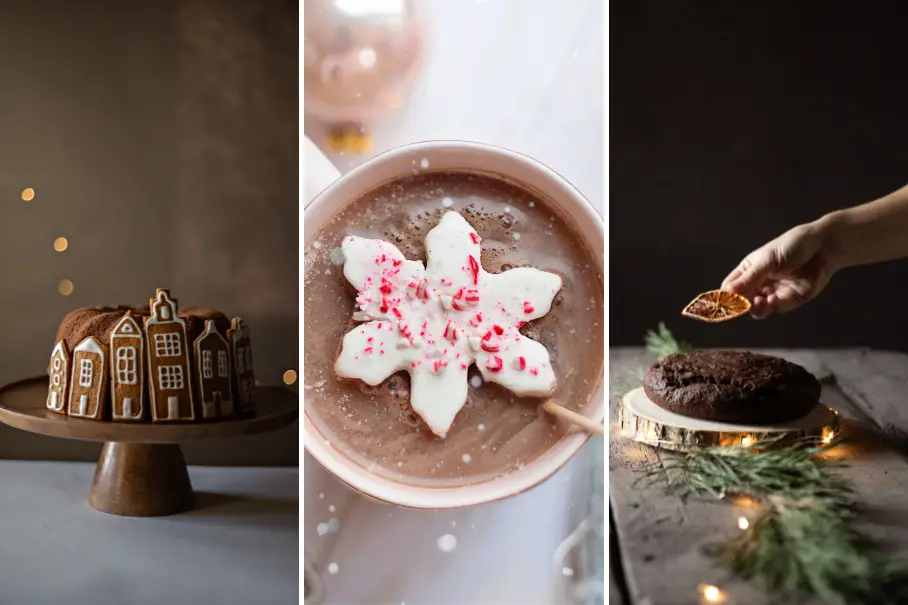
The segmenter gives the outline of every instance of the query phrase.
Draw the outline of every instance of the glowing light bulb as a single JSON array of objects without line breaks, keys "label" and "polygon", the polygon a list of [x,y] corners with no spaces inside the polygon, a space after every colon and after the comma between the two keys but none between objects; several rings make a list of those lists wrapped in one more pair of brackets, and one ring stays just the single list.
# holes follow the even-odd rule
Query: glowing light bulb
[{"label": "glowing light bulb", "polygon": [[742,438],[741,445],[745,447],[748,447],[753,444],[753,440],[751,436],[746,436]]},{"label": "glowing light bulb", "polygon": [[283,377],[285,384],[290,385],[294,384],[297,379],[297,375],[296,371],[291,369],[284,372]]},{"label": "glowing light bulb", "polygon": [[749,526],[749,522],[747,518],[742,516],[743,517],[739,517],[738,522],[738,527],[742,530],[746,530]]},{"label": "glowing light bulb", "polygon": [[61,252],[65,251],[68,247],[68,242],[67,238],[63,237],[59,237],[54,240],[53,246],[55,251]]},{"label": "glowing light bulb", "polygon": [[658,437],[654,428],[650,427],[647,432],[646,437],[647,440],[656,440],[659,438]]},{"label": "glowing light bulb", "polygon": [[23,190],[21,194],[21,199],[27,202],[33,200],[35,196],[35,190],[29,187]]}]

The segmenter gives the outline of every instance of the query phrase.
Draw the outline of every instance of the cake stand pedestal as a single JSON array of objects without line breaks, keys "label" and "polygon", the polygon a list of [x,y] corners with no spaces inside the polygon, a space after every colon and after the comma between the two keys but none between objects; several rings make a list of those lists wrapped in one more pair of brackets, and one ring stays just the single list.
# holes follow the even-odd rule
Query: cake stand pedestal
[{"label": "cake stand pedestal", "polygon": [[299,399],[297,394],[282,387],[256,386],[256,415],[248,418],[192,423],[166,423],[162,424],[100,421],[75,418],[50,412],[45,405],[48,386],[47,376],[16,382],[0,389],[0,421],[16,428],[44,435],[73,439],[104,442],[89,496],[91,506],[105,513],[139,517],[164,516],[186,511],[193,507],[193,490],[179,443],[206,438],[222,438],[266,432],[287,426],[299,417]]},{"label": "cake stand pedestal", "polygon": [[838,430],[838,414],[821,402],[804,417],[784,423],[771,425],[745,425],[703,420],[674,413],[658,406],[648,398],[643,388],[639,387],[620,398],[619,423],[622,436],[644,443],[670,450],[685,451],[695,447],[714,446],[748,446],[763,440],[776,439],[780,440],[810,438],[827,443],[832,440]]}]

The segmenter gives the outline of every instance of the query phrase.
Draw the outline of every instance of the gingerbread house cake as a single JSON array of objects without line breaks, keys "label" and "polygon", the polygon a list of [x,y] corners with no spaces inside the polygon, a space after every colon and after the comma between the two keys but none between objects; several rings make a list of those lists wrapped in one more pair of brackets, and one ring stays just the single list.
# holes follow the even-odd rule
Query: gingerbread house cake
[{"label": "gingerbread house cake", "polygon": [[49,411],[78,418],[132,422],[189,422],[222,420],[254,414],[255,386],[249,330],[242,318],[230,319],[220,311],[204,308],[180,309],[168,289],[158,289],[147,308],[115,307],[92,307],[72,311],[61,322],[48,367],[49,389],[46,404]]}]

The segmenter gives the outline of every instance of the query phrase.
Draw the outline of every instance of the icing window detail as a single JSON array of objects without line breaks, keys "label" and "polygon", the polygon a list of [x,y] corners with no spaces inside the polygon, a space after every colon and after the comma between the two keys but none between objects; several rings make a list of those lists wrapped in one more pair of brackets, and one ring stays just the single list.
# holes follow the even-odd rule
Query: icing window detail
[{"label": "icing window detail", "polygon": [[61,383],[61,378],[59,373],[54,373],[53,376],[52,382],[54,387],[59,387]]},{"label": "icing window detail", "polygon": [[223,351],[218,351],[218,377],[223,378],[228,377],[228,359],[227,352],[222,350]]},{"label": "icing window detail", "polygon": [[164,320],[170,320],[171,318],[170,308],[167,306],[162,306],[160,309],[160,317]]},{"label": "icing window detail", "polygon": [[158,357],[172,357],[182,355],[181,341],[177,333],[164,333],[154,335],[156,353]]},{"label": "icing window detail", "polygon": [[82,359],[80,363],[80,368],[79,383],[80,387],[92,387],[93,371],[93,361],[86,359]]},{"label": "icing window detail", "polygon": [[159,366],[159,387],[163,390],[174,390],[184,388],[184,379],[182,366],[176,365],[169,365],[167,366]]},{"label": "icing window detail", "polygon": [[211,351],[206,350],[202,352],[202,370],[203,378],[209,379],[213,377],[212,358]]},{"label": "icing window detail", "polygon": [[60,371],[62,367],[62,360],[58,357],[56,357],[53,361],[53,369],[56,371]]},{"label": "icing window detail", "polygon": [[237,368],[237,372],[241,374],[245,372],[245,353],[246,347],[244,346],[237,347],[235,352]]},{"label": "icing window detail", "polygon": [[117,349],[116,357],[117,367],[117,382],[126,385],[133,385],[137,384],[137,369],[136,364],[137,352],[135,347],[130,346]]}]

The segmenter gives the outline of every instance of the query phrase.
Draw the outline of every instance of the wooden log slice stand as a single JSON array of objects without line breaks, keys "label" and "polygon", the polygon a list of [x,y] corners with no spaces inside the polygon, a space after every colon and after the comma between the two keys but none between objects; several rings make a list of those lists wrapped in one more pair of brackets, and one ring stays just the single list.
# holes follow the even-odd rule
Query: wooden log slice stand
[{"label": "wooden log slice stand", "polygon": [[762,440],[780,438],[784,440],[814,437],[825,442],[829,442],[838,431],[838,414],[821,402],[805,417],[785,423],[772,425],[742,425],[696,419],[671,412],[660,407],[649,399],[640,386],[620,398],[619,423],[622,436],[647,444],[672,450],[683,451],[696,447],[720,445],[724,446],[739,445],[747,446]]},{"label": "wooden log slice stand", "polygon": [[289,425],[298,418],[299,402],[297,394],[285,388],[257,385],[256,390],[256,415],[252,417],[211,422],[162,424],[100,421],[69,417],[51,412],[45,408],[48,384],[47,376],[16,382],[0,389],[0,421],[13,427],[39,434],[65,438],[104,442],[89,496],[90,505],[101,512],[125,516],[145,517],[169,515],[190,510],[193,506],[193,492],[184,458],[179,443],[208,438],[222,438],[266,432]]}]

